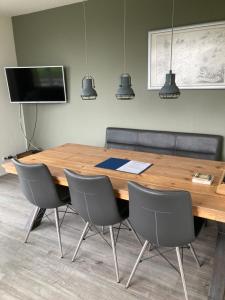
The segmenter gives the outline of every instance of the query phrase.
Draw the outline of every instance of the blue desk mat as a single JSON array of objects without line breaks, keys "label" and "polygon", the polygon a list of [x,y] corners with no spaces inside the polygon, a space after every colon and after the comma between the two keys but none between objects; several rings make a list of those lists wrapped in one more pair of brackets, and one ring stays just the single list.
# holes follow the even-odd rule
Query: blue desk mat
[{"label": "blue desk mat", "polygon": [[131,160],[116,158],[110,158],[100,163],[95,166],[96,167],[107,169],[115,170],[120,167],[129,162]]}]

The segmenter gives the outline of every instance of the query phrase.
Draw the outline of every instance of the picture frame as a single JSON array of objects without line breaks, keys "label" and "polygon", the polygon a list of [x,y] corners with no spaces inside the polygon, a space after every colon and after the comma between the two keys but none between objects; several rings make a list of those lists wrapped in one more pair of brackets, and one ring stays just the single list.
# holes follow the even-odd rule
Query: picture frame
[{"label": "picture frame", "polygon": [[[176,83],[180,89],[225,89],[225,21],[221,22],[208,23],[174,28],[172,72],[176,74]],[[171,29],[167,29],[150,31],[148,34],[148,89],[153,90],[158,90],[165,84],[165,77],[170,69]]]}]

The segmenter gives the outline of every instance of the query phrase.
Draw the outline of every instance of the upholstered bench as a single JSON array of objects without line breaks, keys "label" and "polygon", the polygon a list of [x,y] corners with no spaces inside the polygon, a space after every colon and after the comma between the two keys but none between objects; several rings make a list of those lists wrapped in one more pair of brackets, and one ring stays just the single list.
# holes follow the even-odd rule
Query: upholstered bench
[{"label": "upholstered bench", "polygon": [[[223,137],[218,135],[214,135],[191,133],[186,133],[163,131],[148,130],[132,129],[110,127],[106,129],[106,142],[105,144],[106,148],[114,148],[156,153],[188,157],[200,159],[215,160],[221,161],[222,157],[222,151]],[[201,228],[204,220],[198,217],[195,217],[195,234],[197,235]]]},{"label": "upholstered bench", "polygon": [[222,158],[222,151],[223,137],[218,135],[214,135],[191,133],[186,133],[148,130],[132,129],[110,127],[106,129],[106,148],[115,148],[131,150],[164,154],[189,157],[194,158],[220,161]]}]

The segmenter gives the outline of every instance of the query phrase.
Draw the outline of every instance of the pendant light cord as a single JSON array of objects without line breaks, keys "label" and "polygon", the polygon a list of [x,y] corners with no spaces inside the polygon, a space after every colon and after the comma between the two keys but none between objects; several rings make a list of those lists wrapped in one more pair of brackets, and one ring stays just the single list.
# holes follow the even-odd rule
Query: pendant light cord
[{"label": "pendant light cord", "polygon": [[171,29],[172,27],[171,38],[171,44],[170,59],[170,70],[172,70],[173,56],[173,45],[174,29],[174,16],[175,0],[172,0],[172,20],[171,24],[172,22]]},{"label": "pendant light cord", "polygon": [[85,60],[86,68],[88,64],[88,60],[87,45],[87,26],[86,11],[86,1],[83,1],[83,10],[84,26],[84,40]]},{"label": "pendant light cord", "polygon": [[122,0],[124,1],[123,5],[124,3],[124,15],[123,26],[123,30],[124,46],[123,44],[124,48],[123,46],[124,50],[123,48],[124,52],[123,54],[124,58],[124,73],[126,73],[126,0]]}]

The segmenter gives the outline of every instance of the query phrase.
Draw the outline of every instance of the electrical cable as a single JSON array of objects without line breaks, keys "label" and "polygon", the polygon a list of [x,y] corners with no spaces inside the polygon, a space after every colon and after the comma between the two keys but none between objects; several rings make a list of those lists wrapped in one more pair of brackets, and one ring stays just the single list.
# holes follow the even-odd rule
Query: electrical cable
[{"label": "electrical cable", "polygon": [[32,136],[30,139],[30,141],[32,141],[34,137],[37,125],[38,115],[38,107],[36,103],[35,108],[36,108],[35,111],[35,122],[33,131]]},{"label": "electrical cable", "polygon": [[84,42],[85,50],[84,48],[85,52],[85,62],[86,68],[87,70],[88,62],[88,52],[87,48],[88,50],[87,34],[87,25],[86,10],[86,1],[87,0],[83,1],[83,11],[84,27]]},{"label": "electrical cable", "polygon": [[172,24],[171,29],[172,27],[171,31],[172,29],[171,34],[171,38],[170,53],[170,70],[172,70],[173,58],[173,49],[174,33],[174,18],[175,4],[175,0],[172,0],[172,13],[171,26]]},{"label": "electrical cable", "polygon": [[124,3],[124,13],[123,28],[123,36],[124,40],[123,43],[124,41],[123,46],[123,50],[124,66],[124,73],[126,73],[126,62],[127,64],[126,59],[126,0],[124,0],[123,5]]},{"label": "electrical cable", "polygon": [[21,132],[24,137],[26,140],[28,144],[27,146],[27,150],[29,150],[30,146],[31,146],[35,149],[39,151],[40,149],[41,151],[41,149],[35,146],[32,142],[33,138],[34,138],[37,125],[38,116],[38,112],[37,103],[36,106],[35,117],[35,121],[33,131],[31,137],[32,138],[28,138],[25,132],[25,130],[22,119],[22,104],[20,104],[19,107],[19,121]]}]

